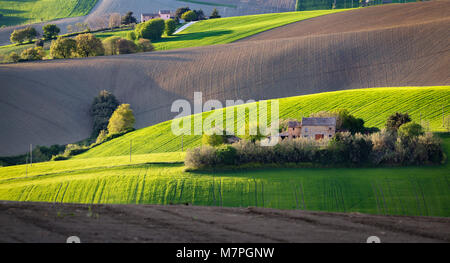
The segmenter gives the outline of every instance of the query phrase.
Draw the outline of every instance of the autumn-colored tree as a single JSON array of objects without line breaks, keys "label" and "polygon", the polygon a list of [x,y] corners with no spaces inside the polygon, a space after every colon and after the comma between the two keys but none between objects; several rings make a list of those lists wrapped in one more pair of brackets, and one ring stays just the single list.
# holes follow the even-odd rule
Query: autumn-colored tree
[{"label": "autumn-colored tree", "polygon": [[41,47],[38,47],[34,48],[29,48],[23,51],[20,56],[22,60],[27,61],[42,60],[45,55],[45,53]]},{"label": "autumn-colored tree", "polygon": [[108,132],[110,135],[129,131],[133,129],[135,122],[135,118],[129,104],[122,104],[115,110],[109,121],[108,128]]}]

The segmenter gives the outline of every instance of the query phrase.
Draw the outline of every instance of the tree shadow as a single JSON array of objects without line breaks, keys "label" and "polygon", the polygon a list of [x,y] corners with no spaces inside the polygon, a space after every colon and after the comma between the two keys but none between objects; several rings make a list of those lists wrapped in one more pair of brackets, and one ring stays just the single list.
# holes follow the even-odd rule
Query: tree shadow
[{"label": "tree shadow", "polygon": [[222,36],[223,35],[230,34],[234,31],[230,30],[214,30],[210,31],[202,32],[189,33],[178,35],[174,35],[170,37],[164,38],[160,40],[156,41],[153,42],[155,43],[159,43],[176,42],[181,41],[196,40],[200,40],[205,38]]},{"label": "tree shadow", "polygon": [[3,16],[1,17],[0,18],[0,27],[4,25],[6,26],[10,26],[19,25],[24,23],[29,20],[22,17],[12,16]]}]

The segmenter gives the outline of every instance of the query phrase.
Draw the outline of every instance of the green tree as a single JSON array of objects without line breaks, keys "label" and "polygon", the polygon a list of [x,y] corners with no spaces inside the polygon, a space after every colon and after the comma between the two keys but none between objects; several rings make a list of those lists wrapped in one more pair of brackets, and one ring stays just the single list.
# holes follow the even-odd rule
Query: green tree
[{"label": "green tree", "polygon": [[100,131],[107,129],[109,120],[116,109],[119,105],[119,102],[114,95],[109,92],[103,89],[98,96],[94,98],[94,100],[91,106],[90,113],[93,119],[93,127],[92,138],[96,138]]},{"label": "green tree", "polygon": [[25,34],[23,30],[15,30],[11,33],[10,37],[10,41],[13,43],[17,43],[20,44],[24,42],[25,38]]},{"label": "green tree", "polygon": [[73,55],[76,51],[76,44],[77,44],[75,40],[70,38],[66,38],[58,37],[57,39],[52,41],[50,49],[50,55],[54,58],[69,58],[73,56]]},{"label": "green tree", "polygon": [[175,15],[175,19],[177,20],[181,19],[182,15],[187,12],[192,10],[188,7],[180,7],[182,8],[178,8],[176,11]]},{"label": "green tree", "polygon": [[193,11],[189,11],[185,13],[180,17],[187,22],[196,21],[198,19],[197,14]]},{"label": "green tree", "polygon": [[394,114],[390,115],[386,123],[386,128],[388,131],[395,132],[399,129],[399,127],[406,123],[411,122],[411,119],[408,113],[400,113],[398,112]]},{"label": "green tree", "polygon": [[210,19],[222,18],[221,17],[219,14],[219,12],[215,7],[210,16]]},{"label": "green tree", "polygon": [[224,136],[220,134],[213,134],[211,135],[203,134],[202,139],[202,144],[205,145],[209,145],[214,147],[219,145],[224,144]]},{"label": "green tree", "polygon": [[165,21],[165,32],[167,36],[169,36],[173,35],[173,34],[176,30],[176,21],[172,19],[170,19]]},{"label": "green tree", "polygon": [[133,129],[135,123],[135,119],[132,111],[129,104],[122,104],[115,110],[109,121],[108,126],[108,132],[110,135],[129,131]]},{"label": "green tree", "polygon": [[30,42],[36,37],[39,35],[35,28],[31,27],[27,27],[23,29],[14,30],[10,37],[10,40],[12,43],[16,43],[20,44],[27,40]]},{"label": "green tree", "polygon": [[22,29],[24,33],[26,41],[27,40],[29,41],[27,42],[32,42],[34,38],[38,37],[40,35],[34,27],[27,27],[23,29]]},{"label": "green tree", "polygon": [[196,21],[197,20],[205,20],[206,18],[204,14],[203,10],[199,9],[201,10],[193,10],[197,17]]},{"label": "green tree", "polygon": [[424,134],[424,131],[422,126],[414,122],[409,122],[400,126],[398,130],[398,135],[401,137],[406,137],[410,138],[417,137]]},{"label": "green tree", "polygon": [[133,40],[133,41],[137,39],[136,33],[133,31],[131,31],[127,33],[127,39],[132,40]]},{"label": "green tree", "polygon": [[51,39],[57,36],[60,32],[60,28],[58,27],[54,24],[48,24],[43,27],[43,37],[46,39]]},{"label": "green tree", "polygon": [[122,17],[122,19],[121,23],[124,25],[135,24],[137,23],[137,19],[133,16],[133,12],[129,11],[130,12],[127,12],[125,16]]},{"label": "green tree", "polygon": [[92,34],[88,33],[86,34],[81,34],[76,36],[75,39],[77,43],[77,47],[76,51],[77,53],[80,57],[99,56],[103,55],[105,51],[101,41]]},{"label": "green tree", "polygon": [[27,61],[42,60],[45,55],[45,53],[42,48],[38,47],[36,48],[29,48],[23,51],[20,56],[22,60]]},{"label": "green tree", "polygon": [[153,19],[143,23],[139,24],[136,28],[136,35],[140,38],[144,38],[153,41],[161,39],[163,33],[165,29],[165,23],[163,19]]}]

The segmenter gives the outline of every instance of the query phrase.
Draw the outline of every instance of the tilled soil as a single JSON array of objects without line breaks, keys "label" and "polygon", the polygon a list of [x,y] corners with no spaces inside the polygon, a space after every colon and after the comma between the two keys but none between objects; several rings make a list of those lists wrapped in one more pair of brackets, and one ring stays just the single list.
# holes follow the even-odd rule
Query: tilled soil
[{"label": "tilled soil", "polygon": [[353,213],[348,214],[254,208],[234,208],[179,206],[135,205],[90,205],[11,202],[0,202],[0,242],[18,242],[22,243],[47,242],[65,243],[69,236],[78,236],[82,243],[111,242],[187,242],[191,243],[242,242],[347,242],[364,243],[369,236],[378,236],[382,242],[450,242],[450,218],[387,216],[369,215]]}]

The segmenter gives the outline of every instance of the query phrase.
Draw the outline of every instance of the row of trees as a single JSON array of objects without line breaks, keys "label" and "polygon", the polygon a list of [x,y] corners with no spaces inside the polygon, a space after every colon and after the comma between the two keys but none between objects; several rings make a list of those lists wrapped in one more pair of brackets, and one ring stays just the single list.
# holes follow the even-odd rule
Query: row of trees
[{"label": "row of trees", "polygon": [[[207,19],[207,18],[204,13],[203,10],[192,10],[188,7],[182,7],[177,9],[175,14],[175,18],[178,22],[181,18],[187,22],[203,20]],[[215,7],[208,19],[212,19],[221,18],[220,14],[219,16],[219,12]]]},{"label": "row of trees", "polygon": [[[14,30],[11,35],[9,40],[13,43],[21,44],[25,42],[25,41],[30,42],[31,42],[40,35],[38,31],[33,27],[26,27],[26,28]],[[59,28],[54,24],[50,24],[43,26],[42,31],[43,29],[43,35],[44,39],[51,39],[57,37],[60,32],[60,28]]]},{"label": "row of trees", "polygon": [[187,151],[186,166],[195,169],[227,165],[258,164],[281,164],[286,163],[309,164],[321,166],[348,166],[409,165],[440,164],[445,158],[441,145],[441,140],[430,133],[425,133],[423,128],[410,120],[408,114],[396,113],[389,117],[386,124],[386,128],[379,132],[368,134],[345,132],[339,132],[329,141],[318,141],[305,138],[300,138],[292,140],[283,140],[273,147],[264,147],[253,141],[246,139],[232,145],[219,145],[215,147],[210,146],[216,144],[217,140],[212,140],[218,137],[211,136],[211,140],[202,141],[210,144]]}]

